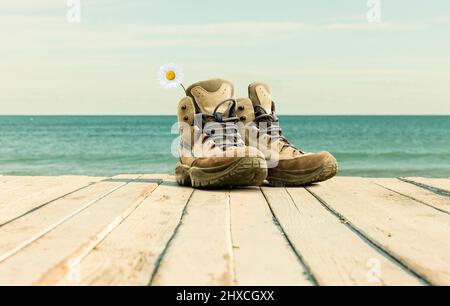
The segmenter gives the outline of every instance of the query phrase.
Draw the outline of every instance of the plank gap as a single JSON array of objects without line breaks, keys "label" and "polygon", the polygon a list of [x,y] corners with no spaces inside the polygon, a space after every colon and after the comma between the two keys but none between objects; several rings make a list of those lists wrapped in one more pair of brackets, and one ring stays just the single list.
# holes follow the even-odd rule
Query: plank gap
[{"label": "plank gap", "polygon": [[406,264],[401,260],[397,258],[386,250],[379,244],[364,233],[350,222],[344,216],[334,209],[325,201],[308,187],[304,188],[314,197],[318,200],[321,205],[337,218],[342,221],[342,223],[359,237],[371,247],[375,250],[380,254],[389,260],[398,265],[406,272],[411,275],[417,278],[422,283],[429,286],[434,284],[424,276],[418,273],[412,269]]},{"label": "plank gap", "polygon": [[[62,279],[70,270],[79,265],[82,260],[117,227],[137,209],[156,189],[161,184],[157,184],[155,187],[147,188],[124,210],[118,215],[104,228],[100,232],[96,233],[92,240],[83,245],[70,256],[48,271],[34,284],[37,285],[53,285]],[[130,185],[134,182],[142,177],[144,175],[140,175],[120,185],[120,189],[125,186]]]},{"label": "plank gap", "polygon": [[155,263],[155,266],[151,274],[150,280],[147,286],[151,286],[154,282],[162,261],[167,252],[167,251],[177,235],[181,226],[183,222],[183,220],[187,213],[187,209],[195,192],[194,188],[188,199],[183,209],[180,219],[171,236],[167,242],[165,246],[159,255]]},{"label": "plank gap", "polygon": [[[274,224],[278,229],[288,244],[290,248],[295,255],[299,263],[305,271],[307,279],[315,286],[320,286],[310,267],[306,263],[304,260],[302,255],[298,252],[294,246],[294,245],[283,228],[281,224],[275,214],[265,193],[261,187],[259,187],[265,199],[270,211],[272,215],[272,219]],[[287,191],[285,187],[284,189]],[[297,205],[296,208],[298,209]]]},{"label": "plank gap", "polygon": [[56,198],[46,202],[24,213],[5,222],[1,224],[0,223],[0,227],[2,227],[23,217],[35,211],[61,199],[65,197],[87,188],[97,183],[98,182],[92,182],[88,184],[77,189],[60,196]]},{"label": "plank gap", "polygon": [[233,286],[237,285],[236,270],[235,254],[234,249],[234,244],[232,230],[231,217],[232,219],[231,212],[231,198],[230,189],[228,189],[227,194],[227,229],[228,237],[227,242],[228,242],[229,264],[229,270],[231,274],[231,282]]},{"label": "plank gap", "polygon": [[[435,206],[429,204],[421,200],[408,195],[393,189],[389,188],[378,183],[375,182],[373,183],[383,188],[392,192],[394,192],[402,196],[417,202],[431,208],[443,213],[450,215],[450,212],[447,211],[439,208]],[[415,185],[414,183],[413,185]]]},{"label": "plank gap", "polygon": [[[95,199],[87,203],[81,207],[56,222],[30,238],[24,241],[9,251],[5,253],[0,255],[0,262],[4,261],[26,247],[32,243],[48,233],[57,227],[78,214],[109,195],[123,187],[129,183],[123,183],[115,187],[102,194]],[[94,183],[90,185],[94,185]]]},{"label": "plank gap", "polygon": [[443,189],[432,186],[414,181],[404,178],[399,177],[398,179],[401,181],[414,185],[432,192],[439,195],[443,196],[450,197],[450,192]]}]

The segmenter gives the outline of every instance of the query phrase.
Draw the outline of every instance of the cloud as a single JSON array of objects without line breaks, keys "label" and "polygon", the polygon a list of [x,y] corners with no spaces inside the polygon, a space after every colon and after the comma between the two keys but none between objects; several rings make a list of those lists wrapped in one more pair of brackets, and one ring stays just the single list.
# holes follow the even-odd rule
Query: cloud
[{"label": "cloud", "polygon": [[5,33],[9,33],[3,40],[6,47],[13,48],[27,45],[62,48],[81,48],[85,49],[98,48],[123,48],[144,47],[193,46],[200,44],[204,46],[214,46],[238,44],[242,46],[262,43],[283,41],[301,35],[309,33],[320,33],[358,31],[400,31],[413,30],[415,26],[390,23],[373,24],[369,23],[341,23],[319,24],[295,22],[241,22],[194,24],[107,23],[83,21],[79,24],[68,24],[63,13],[59,16],[21,15],[6,16],[0,19],[0,25]]},{"label": "cloud", "polygon": [[16,14],[31,13],[47,11],[56,9],[60,8],[62,10],[66,10],[67,6],[67,0],[17,0],[13,1],[2,1],[0,15],[7,16],[7,15]]},{"label": "cloud", "polygon": [[330,31],[339,30],[367,31],[371,30],[375,31],[380,30],[409,30],[417,27],[410,25],[404,25],[392,23],[382,23],[378,24],[370,23],[343,23],[321,24],[311,24],[295,22],[234,22],[232,23],[200,24],[175,24],[167,25],[163,24],[149,25],[142,29],[142,32],[149,35],[209,35],[232,34],[238,34],[242,33],[251,34],[255,36],[262,36],[284,34],[293,34],[305,32]]}]

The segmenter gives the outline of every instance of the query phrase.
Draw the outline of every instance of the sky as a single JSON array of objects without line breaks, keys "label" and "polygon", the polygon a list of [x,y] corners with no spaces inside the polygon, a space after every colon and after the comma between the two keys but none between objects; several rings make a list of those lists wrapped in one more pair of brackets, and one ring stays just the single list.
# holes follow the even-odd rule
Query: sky
[{"label": "sky", "polygon": [[[259,81],[270,83],[279,114],[318,115],[450,114],[450,0],[368,0],[342,0],[280,0],[276,1],[242,0],[213,1],[209,0],[78,0],[16,0],[0,2],[0,115],[175,115],[178,102],[184,94],[180,88],[163,89],[156,78],[160,65],[175,63],[183,69],[185,86],[197,81],[219,77],[234,82],[236,97],[246,97],[248,83]],[[79,23],[67,17],[67,13],[76,13],[77,1],[80,5]],[[367,13],[380,12],[379,22],[368,22]]]}]

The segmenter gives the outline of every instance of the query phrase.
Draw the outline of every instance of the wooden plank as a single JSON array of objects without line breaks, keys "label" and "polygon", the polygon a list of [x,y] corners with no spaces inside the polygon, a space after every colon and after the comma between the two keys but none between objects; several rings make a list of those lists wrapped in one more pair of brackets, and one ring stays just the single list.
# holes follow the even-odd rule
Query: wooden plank
[{"label": "wooden plank", "polygon": [[18,176],[4,175],[0,175],[0,184],[3,184],[18,180],[26,178],[37,178],[37,176]]},{"label": "wooden plank", "polygon": [[413,182],[427,186],[433,187],[445,192],[449,194],[446,195],[450,195],[450,179],[440,178],[442,179],[419,178],[421,177],[406,177],[408,178],[403,178],[404,180]]},{"label": "wooden plank", "polygon": [[233,271],[233,258],[229,227],[228,191],[195,190],[188,204],[186,213],[183,217],[179,228],[174,238],[169,245],[153,279],[152,285],[230,285],[235,284],[235,277]]},{"label": "wooden plank", "polygon": [[54,182],[58,182],[58,177],[51,177],[29,176],[21,176],[19,177],[12,177],[6,180],[0,184],[0,198],[1,200],[0,205],[4,205],[8,201],[10,201],[11,196],[14,201],[14,195],[21,197],[20,196],[20,190],[27,189],[24,195],[29,195],[29,189],[31,189],[37,185],[44,183],[44,187],[48,181]]},{"label": "wooden plank", "polygon": [[395,179],[388,179],[390,178],[383,179],[375,179],[373,180],[375,183],[388,189],[399,193],[405,196],[415,200],[424,204],[435,208],[441,211],[446,213],[450,213],[450,197],[441,196],[434,193],[425,189],[406,182]]},{"label": "wooden plank", "polygon": [[38,195],[48,189],[54,188],[68,183],[69,182],[83,179],[84,180],[97,180],[102,178],[82,176],[57,176],[53,177],[21,177],[15,180],[7,182],[2,186],[0,186],[0,208],[16,203],[18,201],[31,198]]},{"label": "wooden plank", "polygon": [[448,255],[450,251],[450,216],[427,206],[372,183],[371,179],[339,177],[310,188],[312,192],[326,203],[332,210],[341,215],[358,231],[401,262],[408,268],[414,271],[430,283],[446,285],[450,283],[450,261]]},{"label": "wooden plank", "polygon": [[10,178],[11,177],[7,176],[0,175],[0,184],[1,184],[9,180]]},{"label": "wooden plank", "polygon": [[[193,190],[192,188],[180,187],[176,184],[173,177],[160,185],[129,217],[88,254],[86,258],[82,260],[79,266],[73,267],[66,277],[62,278],[59,285],[148,285],[152,274],[155,268],[159,257],[166,247],[181,219],[182,213]],[[71,277],[76,274],[80,277]]]},{"label": "wooden plank", "polygon": [[105,182],[99,182],[53,202],[20,218],[0,227],[0,235],[2,243],[0,245],[0,262],[6,259],[41,237],[81,211],[118,189],[124,186],[126,182],[103,181]]},{"label": "wooden plank", "polygon": [[26,190],[26,188],[20,191],[21,196],[15,200],[7,203],[0,207],[0,226],[35,209],[80,189],[84,188],[95,182],[102,180],[104,178],[94,177],[69,177],[65,178],[51,178],[47,181],[45,181],[45,185],[38,184],[32,188],[43,188],[40,190],[27,195],[26,195],[21,192]]},{"label": "wooden plank", "polygon": [[53,284],[64,276],[70,267],[77,264],[72,259],[81,258],[87,254],[101,241],[137,207],[159,184],[150,180],[150,182],[131,182],[71,218],[6,260],[0,263],[0,284],[14,285],[19,284]]},{"label": "wooden plank", "polygon": [[237,285],[310,285],[312,284],[295,253],[290,246],[279,227],[274,223],[273,216],[264,197],[258,187],[253,188],[232,190],[230,194],[231,220],[231,230],[235,262],[234,265]]},{"label": "wooden plank", "polygon": [[0,175],[0,192],[5,184],[12,182],[21,178],[23,178],[24,177],[16,176],[4,176]]},{"label": "wooden plank", "polygon": [[30,177],[24,177],[20,180],[16,180],[8,184],[7,188],[3,189],[0,199],[0,208],[1,208],[14,203],[14,202],[29,198],[38,194],[49,188],[53,188],[61,185],[65,183],[71,179],[75,179],[78,177]]},{"label": "wooden plank", "polygon": [[[400,267],[392,262],[363,240],[324,207],[303,188],[263,188],[264,193],[281,226],[300,255],[305,263],[310,269],[312,274],[319,285],[420,285],[419,280],[406,272]],[[374,272],[372,268],[380,268]],[[376,263],[376,267],[371,266]]]}]

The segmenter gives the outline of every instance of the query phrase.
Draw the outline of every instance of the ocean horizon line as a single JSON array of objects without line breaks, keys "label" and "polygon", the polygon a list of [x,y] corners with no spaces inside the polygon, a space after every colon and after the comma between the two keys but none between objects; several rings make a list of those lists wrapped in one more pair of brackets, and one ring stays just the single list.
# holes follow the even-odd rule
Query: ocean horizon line
[{"label": "ocean horizon line", "polygon": [[[0,114],[0,117],[176,117],[176,114],[36,114],[38,115],[30,114]],[[278,116],[289,117],[450,117],[450,114],[277,114]]]},{"label": "ocean horizon line", "polygon": [[[21,115],[19,116],[0,116],[0,161],[1,173],[11,175],[51,175],[60,174],[105,175],[120,173],[172,173],[177,160],[171,149],[179,135],[176,126],[177,116],[159,115]],[[328,151],[336,157],[340,165],[341,175],[349,176],[391,177],[406,176],[439,177],[450,177],[450,148],[446,139],[450,139],[450,116],[409,115],[405,116],[383,115],[285,115],[281,117],[283,133],[294,145],[308,152]]]}]

